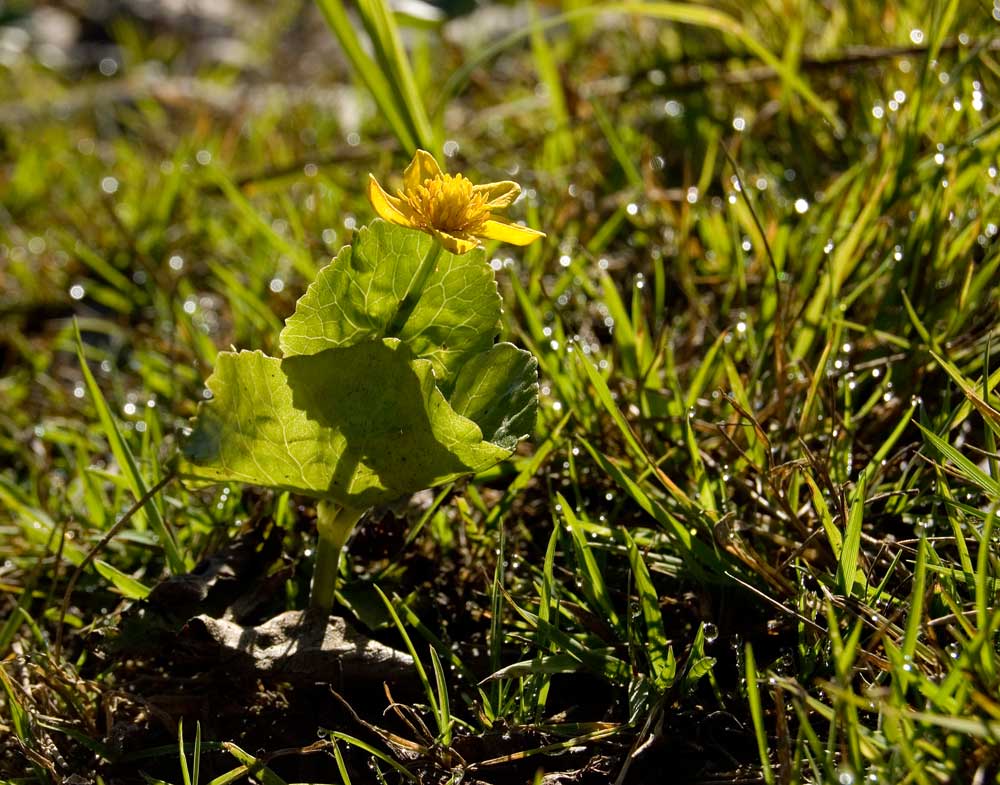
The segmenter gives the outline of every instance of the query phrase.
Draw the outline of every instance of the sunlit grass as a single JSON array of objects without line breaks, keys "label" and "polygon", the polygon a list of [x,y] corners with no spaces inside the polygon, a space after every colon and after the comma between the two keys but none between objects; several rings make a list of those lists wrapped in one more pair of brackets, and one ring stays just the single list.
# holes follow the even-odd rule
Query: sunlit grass
[{"label": "sunlit grass", "polygon": [[[28,57],[2,69],[0,129],[0,653],[0,778],[34,784],[96,769],[111,783],[143,771],[171,783],[255,775],[262,782],[298,781],[294,761],[309,760],[331,781],[445,781],[457,771],[490,783],[604,762],[609,783],[671,766],[679,781],[965,782],[996,777],[1000,717],[996,603],[1000,409],[996,391],[998,158],[996,25],[978,3],[713,3],[740,31],[668,21],[696,7],[655,2],[662,15],[594,14],[569,1],[513,16],[508,38],[456,38],[458,27],[400,29],[410,61],[383,40],[373,51],[381,69],[409,74],[373,104],[396,106],[398,122],[362,102],[356,113],[328,100],[355,78],[345,69],[283,71],[298,15],[283,3],[265,15],[257,34],[267,45],[261,86],[228,66],[187,70],[179,37],[124,23],[114,30],[123,68],[112,78],[58,74]],[[128,602],[245,531],[280,526],[290,569],[275,605],[305,607],[313,511],[306,500],[238,488],[195,489],[172,481],[123,526],[80,577],[64,619],[59,609],[72,572],[143,492],[167,476],[218,350],[233,346],[275,352],[281,324],[314,274],[372,215],[360,184],[368,171],[385,178],[410,158],[405,145],[428,134],[474,182],[516,178],[527,191],[511,212],[549,235],[530,249],[488,248],[504,299],[504,336],[539,356],[543,407],[531,445],[507,465],[437,495],[392,526],[374,518],[355,543],[370,558],[345,577],[352,621],[423,662],[421,682],[384,718],[385,694],[353,695],[360,717],[304,710],[313,727],[300,737],[190,734],[199,717],[179,709],[133,747],[115,747],[104,724],[102,694],[141,696],[135,674],[94,645]],[[141,63],[162,58],[174,93],[141,80]],[[77,317],[94,386],[81,371],[71,319]],[[191,675],[178,669],[155,694],[179,695]],[[383,4],[364,4],[371,33]],[[158,515],[178,546],[168,553]],[[168,725],[185,717],[187,741]]]}]

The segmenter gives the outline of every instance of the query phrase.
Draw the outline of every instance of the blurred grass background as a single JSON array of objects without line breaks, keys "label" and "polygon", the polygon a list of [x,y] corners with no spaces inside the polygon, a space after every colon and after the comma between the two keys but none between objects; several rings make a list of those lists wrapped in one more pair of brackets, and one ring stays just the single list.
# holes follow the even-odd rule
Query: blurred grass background
[{"label": "blurred grass background", "polygon": [[[635,3],[544,2],[451,5],[311,2],[133,2],[8,3],[0,8],[0,651],[0,777],[13,782],[142,782],[140,771],[161,781],[362,782],[659,782],[666,770],[679,782],[991,782],[1000,773],[996,510],[1000,495],[998,372],[990,347],[998,329],[998,6],[966,1]],[[490,248],[505,304],[505,336],[540,357],[543,409],[532,442],[507,466],[372,517],[355,538],[344,611],[355,625],[402,649],[408,635],[426,670],[405,712],[385,718],[382,690],[348,696],[363,720],[396,733],[395,742],[299,688],[205,680],[173,650],[121,654],[124,609],[240,535],[280,532],[269,612],[303,606],[310,568],[313,511],[308,501],[236,487],[196,491],[171,482],[122,528],[80,577],[61,625],[61,604],[71,573],[143,492],[164,478],[220,348],[276,350],[279,327],[316,272],[371,217],[363,182],[398,171],[418,143],[476,181],[516,179],[526,190],[512,212],[549,235],[530,249]],[[73,332],[76,318],[93,385],[83,376]],[[376,586],[393,598],[399,625],[381,611]],[[269,755],[314,744],[313,755]],[[163,526],[178,544],[165,553]]]}]

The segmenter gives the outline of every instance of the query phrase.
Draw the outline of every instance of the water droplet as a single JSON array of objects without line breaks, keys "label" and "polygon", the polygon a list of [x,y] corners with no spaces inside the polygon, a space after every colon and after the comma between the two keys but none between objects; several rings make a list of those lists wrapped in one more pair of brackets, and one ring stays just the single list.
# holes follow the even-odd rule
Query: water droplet
[{"label": "water droplet", "polygon": [[719,634],[717,626],[713,623],[709,622],[704,622],[702,626],[703,636],[706,643],[714,643],[718,638]]}]

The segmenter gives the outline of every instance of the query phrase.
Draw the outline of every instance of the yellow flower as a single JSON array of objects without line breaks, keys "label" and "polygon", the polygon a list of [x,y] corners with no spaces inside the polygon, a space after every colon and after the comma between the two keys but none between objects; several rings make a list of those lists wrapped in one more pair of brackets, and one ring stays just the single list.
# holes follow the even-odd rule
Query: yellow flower
[{"label": "yellow flower", "polygon": [[403,188],[397,191],[398,196],[392,196],[383,189],[373,175],[369,175],[368,196],[377,215],[388,222],[426,232],[434,236],[446,250],[456,254],[463,254],[475,248],[482,239],[496,240],[522,246],[544,237],[544,233],[519,225],[497,216],[492,211],[507,208],[521,192],[518,183],[506,181],[474,186],[465,176],[444,174],[432,154],[418,149],[405,171]]}]

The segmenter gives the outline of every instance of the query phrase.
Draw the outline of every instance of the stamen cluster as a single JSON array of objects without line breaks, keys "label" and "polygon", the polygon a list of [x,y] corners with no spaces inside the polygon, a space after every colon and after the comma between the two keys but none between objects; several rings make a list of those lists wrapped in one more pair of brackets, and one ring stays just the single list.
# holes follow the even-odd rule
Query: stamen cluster
[{"label": "stamen cluster", "polygon": [[490,215],[484,194],[475,192],[472,182],[462,175],[443,174],[426,180],[414,189],[398,191],[399,195],[412,210],[412,221],[425,231],[435,229],[445,232],[461,232],[473,234],[482,229]]}]

